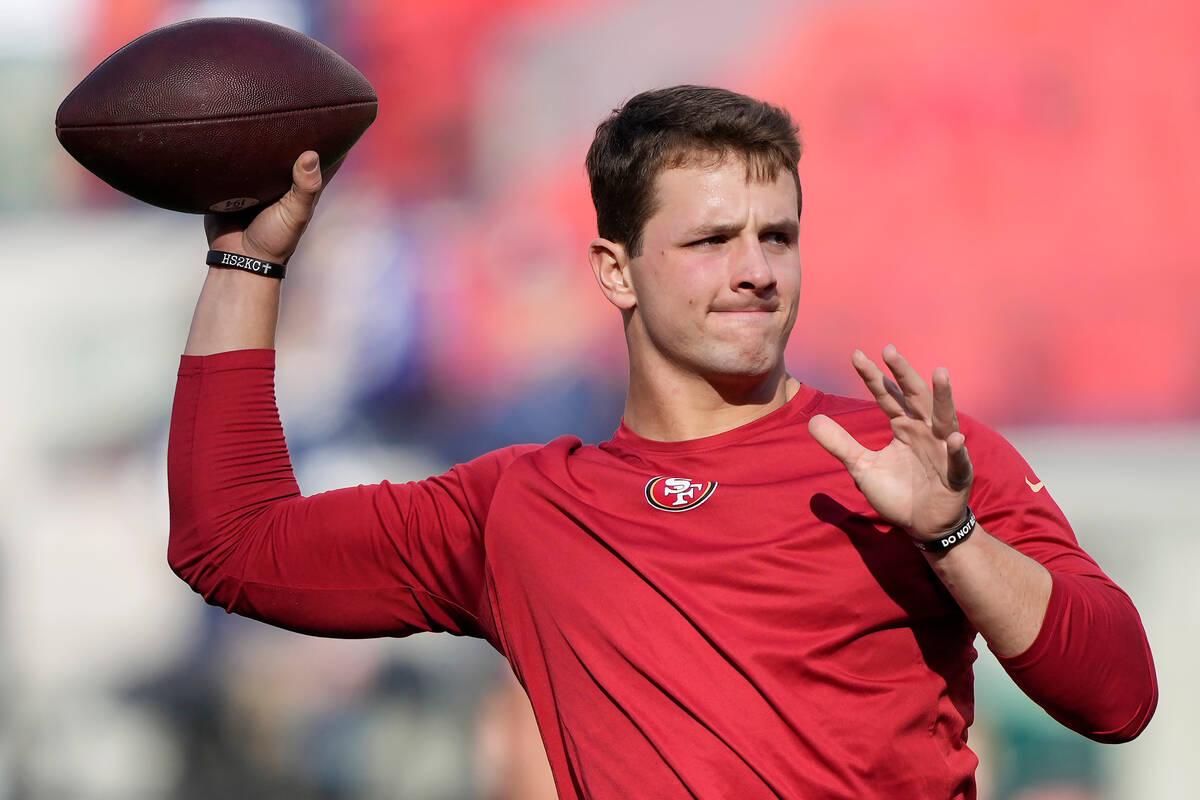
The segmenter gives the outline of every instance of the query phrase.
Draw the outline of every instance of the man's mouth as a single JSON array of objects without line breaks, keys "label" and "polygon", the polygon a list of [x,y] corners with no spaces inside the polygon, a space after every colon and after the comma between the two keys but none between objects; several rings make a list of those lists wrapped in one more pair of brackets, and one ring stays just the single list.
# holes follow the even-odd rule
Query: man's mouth
[{"label": "man's mouth", "polygon": [[780,307],[776,305],[722,308],[715,308],[711,310],[714,313],[743,315],[766,314],[774,313]]}]

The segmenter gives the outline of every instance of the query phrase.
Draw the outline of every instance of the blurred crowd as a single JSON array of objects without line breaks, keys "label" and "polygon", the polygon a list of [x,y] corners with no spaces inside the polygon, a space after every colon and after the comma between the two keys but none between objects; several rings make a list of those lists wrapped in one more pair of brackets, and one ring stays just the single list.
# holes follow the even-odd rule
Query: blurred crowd
[{"label": "blurred crowd", "polygon": [[[86,174],[53,141],[55,105],[104,56],[147,30],[193,16],[254,16],[298,28],[341,52],[376,85],[381,112],[336,178],[288,275],[279,342],[279,401],[302,488],[308,493],[360,482],[418,479],[496,447],[572,433],[587,441],[607,440],[621,419],[625,364],[619,317],[598,295],[584,256],[595,226],[582,161],[596,123],[640,89],[678,83],[720,84],[785,105],[801,125],[805,289],[788,359],[794,375],[825,390],[859,395],[848,355],[895,342],[924,370],[950,365],[961,407],[1002,429],[1061,423],[1190,430],[1200,419],[1200,196],[1192,188],[1200,177],[1200,6],[1187,0],[951,3],[947,0],[745,0],[735,5],[684,0],[46,0],[36,5],[10,0],[0,38],[0,170],[0,355],[11,377],[0,403],[0,798],[527,798],[553,797],[527,705],[500,658],[483,644],[429,635],[406,641],[330,642],[275,631],[207,607],[167,571],[164,452],[174,368],[203,271],[200,220],[141,207]],[[971,740],[984,759],[981,798],[1032,800],[1123,797],[1101,750],[1054,726],[981,663],[980,720]],[[1084,543],[1092,552],[1126,553],[1105,541]]]}]

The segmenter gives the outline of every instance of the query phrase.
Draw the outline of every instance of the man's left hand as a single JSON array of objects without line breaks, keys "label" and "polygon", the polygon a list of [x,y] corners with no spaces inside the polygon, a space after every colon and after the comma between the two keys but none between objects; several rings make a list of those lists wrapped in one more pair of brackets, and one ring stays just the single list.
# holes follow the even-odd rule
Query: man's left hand
[{"label": "man's left hand", "polygon": [[824,414],[810,419],[809,431],[822,446],[842,462],[872,507],[889,522],[907,530],[914,538],[925,541],[936,539],[962,522],[973,479],[973,469],[959,425],[952,396],[948,370],[940,367],[933,372],[931,388],[892,344],[886,347],[882,357],[895,379],[889,378],[863,351],[854,351],[852,364],[882,410],[888,415],[894,436],[890,444],[876,452],[863,447],[843,427]]}]

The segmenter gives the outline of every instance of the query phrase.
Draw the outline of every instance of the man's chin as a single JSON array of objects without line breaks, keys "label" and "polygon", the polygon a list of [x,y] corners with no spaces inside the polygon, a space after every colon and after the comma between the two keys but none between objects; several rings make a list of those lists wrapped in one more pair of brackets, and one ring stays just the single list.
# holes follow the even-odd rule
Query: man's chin
[{"label": "man's chin", "polygon": [[753,357],[736,357],[722,360],[717,363],[709,365],[709,380],[715,383],[735,382],[742,383],[750,383],[768,380],[777,374],[782,376],[785,372],[781,360],[764,355],[760,355]]}]

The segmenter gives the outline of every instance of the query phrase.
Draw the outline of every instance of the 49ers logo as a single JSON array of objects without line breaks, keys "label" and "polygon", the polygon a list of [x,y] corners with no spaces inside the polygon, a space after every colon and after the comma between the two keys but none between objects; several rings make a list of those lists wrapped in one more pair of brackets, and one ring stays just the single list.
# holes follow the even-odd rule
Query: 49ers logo
[{"label": "49ers logo", "polygon": [[659,510],[674,512],[686,511],[699,506],[711,496],[717,487],[717,482],[696,482],[686,478],[670,477],[655,477],[648,482],[645,488],[645,496],[650,505]]}]

